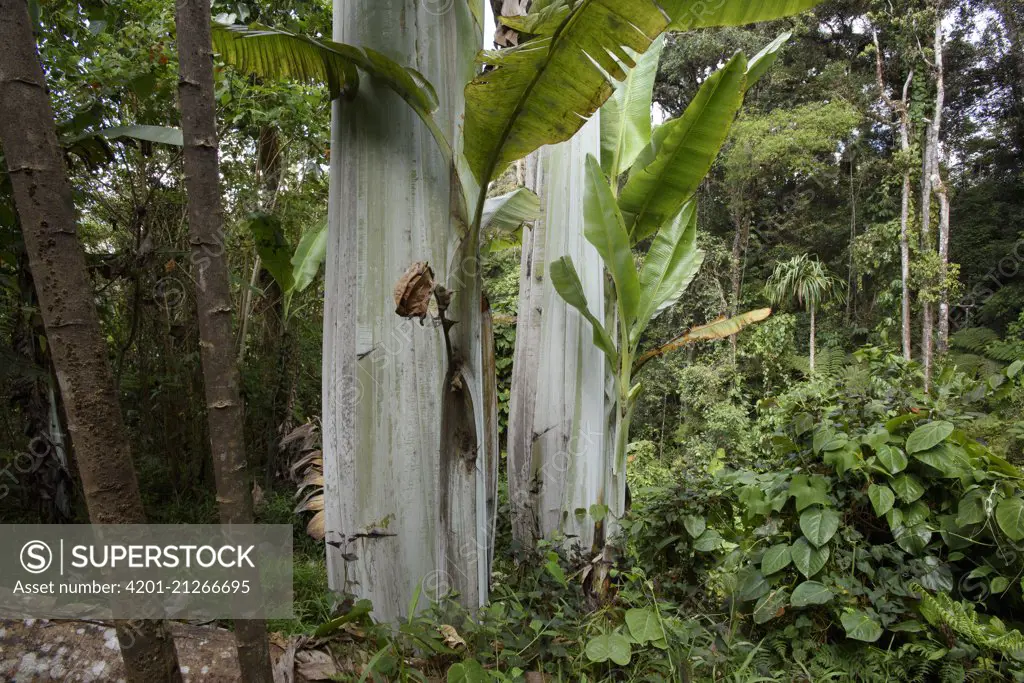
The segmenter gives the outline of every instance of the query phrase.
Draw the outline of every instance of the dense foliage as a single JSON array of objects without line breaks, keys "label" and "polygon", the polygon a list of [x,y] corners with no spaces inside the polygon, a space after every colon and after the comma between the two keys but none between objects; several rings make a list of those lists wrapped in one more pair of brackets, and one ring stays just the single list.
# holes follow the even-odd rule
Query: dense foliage
[{"label": "dense foliage", "polygon": [[[311,435],[322,407],[323,258],[327,206],[331,88],[261,79],[215,59],[225,221],[249,457],[259,521],[296,524],[296,620],[271,624],[278,631],[322,638],[351,680],[518,680],[535,671],[563,680],[861,680],[1024,680],[1024,407],[1024,276],[1019,265],[1024,234],[1024,7],[1012,0],[946,1],[946,105],[942,167],[952,202],[950,261],[945,283],[931,245],[921,242],[921,152],[936,93],[926,26],[934,17],[933,1],[832,0],[798,17],[739,28],[704,29],[632,45],[658,52],[655,122],[672,121],[636,137],[633,158],[589,165],[593,201],[592,242],[615,241],[602,255],[620,298],[607,297],[614,334],[599,338],[623,383],[620,455],[627,464],[631,510],[621,523],[607,575],[563,537],[522,548],[509,538],[509,500],[503,488],[490,603],[477,613],[420,594],[398,629],[371,621],[367,603],[328,591],[323,546],[304,535],[323,482],[315,443],[294,454],[281,439],[301,426]],[[157,522],[211,522],[217,518],[203,392],[180,141],[173,5],[162,0],[54,0],[36,4],[37,36],[69,172],[89,269],[148,515]],[[73,444],[57,438],[67,427],[10,186],[0,165],[0,519],[9,522],[86,521]],[[502,231],[484,231],[483,277],[494,329],[501,444],[506,442],[517,323],[523,218]],[[724,141],[721,157],[675,167],[693,201],[674,203],[643,175],[667,147],[684,148],[688,106],[715,91],[723,75],[734,80],[727,113],[710,137]],[[215,1],[214,12],[226,23],[258,23],[321,40],[330,32],[330,7],[319,0]],[[901,355],[900,183],[908,170],[915,189],[909,207],[914,360]],[[923,308],[946,289],[951,302],[949,350],[938,355],[928,392],[918,354]],[[704,338],[671,355],[658,352],[686,332],[770,304],[774,315],[723,342],[738,326]],[[911,149],[903,152],[892,112],[882,104],[879,75],[895,96],[910,72]],[[484,136],[470,172],[482,178],[506,166],[507,141]],[[489,129],[498,119],[480,120],[491,101],[509,109],[511,94],[486,82],[471,94],[478,108],[467,126]],[[773,69],[748,81],[746,58],[789,31]],[[538,56],[521,51],[492,58],[501,69],[534,79]],[[522,168],[513,165],[489,191],[504,198],[522,184]],[[641,220],[661,199],[676,223]],[[587,83],[608,80],[589,61],[576,76]],[[643,391],[632,391],[632,360],[643,359]],[[527,108],[540,119],[549,113],[540,97]],[[568,261],[552,274],[574,286]],[[575,29],[607,41],[599,25]]]}]

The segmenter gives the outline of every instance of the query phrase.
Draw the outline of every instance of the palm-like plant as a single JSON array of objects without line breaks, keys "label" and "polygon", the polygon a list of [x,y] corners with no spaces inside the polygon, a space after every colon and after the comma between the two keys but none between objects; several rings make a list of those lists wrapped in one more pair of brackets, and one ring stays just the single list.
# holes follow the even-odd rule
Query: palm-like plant
[{"label": "palm-like plant", "polygon": [[[451,264],[442,279],[453,284],[451,320],[460,320],[445,340],[448,361],[420,381],[445,384],[443,391],[409,393],[410,409],[435,411],[419,422],[435,429],[398,439],[409,448],[375,453],[359,444],[389,444],[410,422],[381,419],[382,402],[362,401],[357,407],[346,388],[368,371],[375,373],[373,387],[399,386],[405,361],[442,356],[420,344],[407,346],[383,365],[357,366],[355,325],[324,325],[340,334],[325,339],[325,355],[338,359],[332,379],[325,376],[328,430],[344,436],[338,443],[325,443],[325,480],[358,491],[364,487],[348,473],[365,473],[385,493],[402,488],[401,476],[415,477],[424,506],[440,500],[439,514],[399,515],[390,532],[399,536],[393,544],[362,544],[352,565],[342,553],[329,554],[333,584],[358,585],[361,597],[372,596],[378,617],[398,616],[426,566],[447,568],[468,604],[485,598],[492,523],[485,520],[495,444],[492,390],[482,385],[492,374],[489,337],[480,303],[479,240],[489,222],[487,186],[506,166],[542,147],[569,140],[606,101],[617,95],[607,126],[602,123],[607,170],[578,156],[574,172],[586,176],[586,235],[614,275],[620,311],[618,341],[590,311],[572,263],[550,263],[550,282],[569,304],[586,314],[597,344],[619,376],[615,430],[621,450],[610,464],[598,448],[586,453],[605,473],[620,509],[624,500],[624,449],[630,403],[640,389],[632,380],[641,332],[659,309],[677,299],[699,265],[691,198],[725,138],[745,90],[768,66],[778,44],[753,60],[738,57],[708,86],[689,114],[650,138],[649,93],[662,32],[776,19],[808,9],[820,0],[725,0],[712,4],[679,0],[548,0],[530,16],[510,19],[505,24],[533,37],[515,48],[481,53],[476,69],[467,58],[480,42],[483,2],[471,0],[402,32],[411,40],[388,40],[387,53],[426,69],[423,75],[367,47],[309,38],[258,26],[215,30],[216,49],[225,61],[262,76],[327,82],[333,95],[353,98],[336,104],[334,146],[362,164],[352,172],[334,156],[331,205],[352,213],[335,212],[329,232],[329,273],[354,273],[379,251],[391,259],[381,273],[421,260]],[[415,0],[334,0],[336,38],[381,44],[378,27]],[[377,519],[392,520],[391,495],[335,496],[327,486],[326,531],[375,528]],[[340,277],[328,281],[325,309],[356,313],[362,320],[395,324],[377,305],[387,297],[367,295],[368,286],[383,287],[382,281]],[[451,192],[409,193],[418,203],[395,204],[392,160],[402,156],[413,171],[401,178],[451,178]],[[418,47],[436,42],[419,40],[413,31],[431,31],[475,48],[446,52],[447,63]],[[387,88],[409,105],[436,140],[442,158],[421,146],[418,125],[378,91]],[[438,442],[438,477],[421,477],[422,443]],[[658,234],[642,273],[632,266],[631,244]],[[403,237],[375,231],[372,242],[358,238],[368,215],[370,225],[393,226]],[[394,568],[386,575],[345,575],[372,566]],[[615,180],[633,168],[619,207]],[[354,98],[361,76],[381,87]],[[383,101],[390,109],[387,117],[369,115]],[[405,240],[411,218],[416,225],[416,241]],[[676,340],[707,338],[710,328]],[[426,396],[443,397],[443,405],[432,405]],[[642,60],[651,60],[634,74],[633,65]],[[357,294],[374,304],[355,304]],[[347,191],[357,202],[339,200]],[[386,144],[388,155],[372,153]],[[484,552],[460,552],[467,546]]]},{"label": "palm-like plant", "polygon": [[841,282],[831,276],[824,265],[816,258],[803,254],[777,264],[765,287],[765,291],[772,303],[777,305],[795,299],[799,306],[806,308],[810,315],[809,366],[813,374],[815,367],[815,350],[816,312],[821,303],[841,294]]}]

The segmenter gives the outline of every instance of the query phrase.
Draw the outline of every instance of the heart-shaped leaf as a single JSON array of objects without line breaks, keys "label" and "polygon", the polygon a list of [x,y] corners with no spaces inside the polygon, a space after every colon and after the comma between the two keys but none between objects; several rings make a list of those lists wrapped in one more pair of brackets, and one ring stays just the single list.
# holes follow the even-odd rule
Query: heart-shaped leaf
[{"label": "heart-shaped leaf", "polygon": [[876,452],[878,460],[891,474],[897,474],[905,469],[908,464],[907,458],[899,448],[891,445],[886,444],[879,447]]},{"label": "heart-shaped leaf", "polygon": [[794,565],[806,578],[810,578],[817,574],[825,565],[831,555],[827,545],[816,549],[806,538],[799,538],[791,548],[791,554]]},{"label": "heart-shaped leaf", "polygon": [[793,592],[790,602],[793,607],[804,607],[810,605],[820,605],[829,602],[835,595],[823,584],[817,581],[805,581],[796,587]]},{"label": "heart-shaped leaf", "polygon": [[785,544],[779,544],[770,548],[765,552],[761,562],[761,570],[764,575],[770,575],[782,570],[791,563],[792,559],[789,545]]},{"label": "heart-shaped leaf", "polygon": [[707,529],[701,536],[694,541],[693,546],[695,550],[702,552],[711,552],[720,548],[723,540],[720,534],[716,531],[712,529]]},{"label": "heart-shaped leaf", "polygon": [[895,496],[889,486],[872,484],[869,488],[868,495],[876,514],[881,517],[891,510],[895,502]]},{"label": "heart-shaped leaf", "polygon": [[910,474],[902,474],[892,479],[891,486],[896,495],[905,502],[911,503],[917,500],[924,494],[925,490],[923,486],[917,478]]},{"label": "heart-shaped leaf", "polygon": [[448,683],[486,683],[491,679],[486,671],[478,661],[474,659],[468,659],[463,662],[454,664],[448,669],[447,678]]},{"label": "heart-shaped leaf", "polygon": [[703,534],[706,529],[706,522],[703,517],[695,515],[686,515],[683,519],[683,526],[693,539],[697,539]]},{"label": "heart-shaped leaf", "polygon": [[787,601],[787,594],[784,588],[775,588],[760,599],[754,608],[753,615],[754,622],[758,624],[763,624],[782,614]]},{"label": "heart-shaped leaf", "polygon": [[838,529],[840,520],[839,516],[835,511],[823,508],[813,508],[805,511],[801,516],[799,522],[805,537],[817,547],[824,546],[834,535]]},{"label": "heart-shaped leaf", "polygon": [[883,631],[881,626],[873,616],[866,612],[859,610],[843,613],[841,620],[843,626],[849,638],[866,642],[876,642],[881,636]]},{"label": "heart-shaped leaf", "polygon": [[1005,499],[1000,501],[996,508],[995,514],[997,522],[1001,530],[1005,533],[1007,537],[1014,541],[1019,541],[1024,539],[1024,500],[1015,497]]},{"label": "heart-shaped leaf", "polygon": [[605,662],[610,660],[617,664],[624,666],[628,664],[631,658],[631,645],[625,637],[617,633],[601,634],[593,638],[588,642],[585,648],[585,654],[590,661],[597,663]]},{"label": "heart-shaped leaf", "polygon": [[898,546],[908,553],[915,555],[919,555],[927,546],[931,539],[932,535],[931,529],[925,524],[918,524],[911,526],[900,525],[891,530]]},{"label": "heart-shaped leaf", "polygon": [[625,621],[631,635],[638,644],[644,644],[648,642],[659,641],[667,637],[658,614],[655,608],[634,608],[626,611]]},{"label": "heart-shaped leaf", "polygon": [[911,435],[907,438],[906,445],[907,454],[912,454],[930,449],[946,439],[954,431],[954,425],[946,421],[935,421],[917,427]]}]

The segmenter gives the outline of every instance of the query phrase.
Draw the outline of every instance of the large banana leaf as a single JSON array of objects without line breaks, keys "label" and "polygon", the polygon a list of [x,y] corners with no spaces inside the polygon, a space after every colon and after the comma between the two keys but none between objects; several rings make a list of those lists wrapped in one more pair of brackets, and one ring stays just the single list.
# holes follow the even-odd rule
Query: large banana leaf
[{"label": "large banana leaf", "polygon": [[727,136],[742,103],[746,80],[747,61],[742,54],[737,54],[720,70],[707,79],[682,116],[667,123],[655,130],[650,144],[641,154],[633,168],[619,198],[621,210],[633,216],[630,233],[634,242],[646,238],[679,213],[683,206],[693,195],[708,172]]},{"label": "large banana leaf", "polygon": [[771,315],[771,308],[765,308],[752,311],[730,318],[721,318],[706,325],[693,328],[660,347],[651,350],[639,358],[634,366],[634,375],[650,360],[698,341],[709,341],[727,338],[739,332],[749,325],[765,320]]},{"label": "large banana leaf", "polygon": [[515,48],[485,52],[482,61],[491,68],[466,87],[465,152],[470,168],[477,179],[483,186],[510,164],[544,145],[570,139],[613,92],[610,80],[622,81],[635,62],[626,49],[643,54],[668,25],[668,19],[655,0],[582,0],[551,36],[531,40]]},{"label": "large banana leaf", "polygon": [[358,69],[389,88],[406,101],[426,124],[449,160],[452,156],[450,143],[439,129],[432,116],[438,105],[437,93],[427,79],[414,69],[400,65],[383,54],[369,48],[360,48],[324,39],[319,40],[258,24],[247,26],[227,26],[215,24],[212,30],[213,47],[225,62],[245,72],[269,79],[308,82],[325,85],[333,98],[353,95],[358,87]]},{"label": "large banana leaf", "polygon": [[228,63],[246,72],[277,80],[289,80],[326,85],[334,99],[357,91],[359,78],[355,62],[347,51],[356,49],[345,46],[348,50],[333,49],[325,42],[258,24],[229,26],[214,24],[212,30],[213,48]]},{"label": "large banana leaf", "polygon": [[820,0],[659,0],[672,19],[670,30],[683,31],[706,27],[737,26],[777,19],[801,13],[819,4]]},{"label": "large banana leaf", "polygon": [[[736,26],[777,19],[798,14],[820,4],[820,0],[702,0],[657,0],[672,20],[667,30],[683,31],[707,27]],[[562,19],[567,15],[574,0],[557,0],[539,7],[536,2],[529,14],[521,17],[501,17],[502,23],[521,32],[545,36],[553,34]]]},{"label": "large banana leaf", "polygon": [[304,233],[291,259],[292,271],[292,292],[301,292],[308,288],[316,277],[326,257],[327,237],[326,222]]},{"label": "large banana leaf", "polygon": [[604,174],[597,159],[592,155],[588,155],[584,207],[585,225],[584,236],[598,251],[614,281],[621,314],[627,326],[631,326],[636,318],[640,302],[640,285],[626,227],[607,178]]},{"label": "large banana leaf", "polygon": [[690,200],[674,220],[660,230],[653,242],[642,267],[639,278],[641,287],[640,308],[636,324],[631,333],[631,339],[635,344],[651,319],[659,312],[675,303],[692,281],[703,262],[704,252],[696,248],[696,202]]},{"label": "large banana leaf", "polygon": [[538,2],[534,2],[528,14],[524,16],[503,16],[498,19],[502,24],[524,35],[548,36],[553,35],[570,11],[569,0],[560,0],[540,7]]},{"label": "large banana leaf", "polygon": [[248,222],[248,227],[253,236],[257,252],[261,260],[262,267],[269,272],[277,283],[283,293],[290,291],[294,285],[291,249],[284,235],[280,221],[277,217],[266,213],[255,213]]},{"label": "large banana leaf", "polygon": [[753,58],[749,60],[747,73],[746,88],[748,90],[759,81],[777,60],[779,56],[781,49],[789,40],[792,36],[791,32],[784,32],[764,48]]},{"label": "large banana leaf", "polygon": [[601,154],[602,168],[614,180],[632,165],[640,153],[649,142],[651,134],[651,111],[654,83],[665,39],[659,37],[647,52],[637,58],[637,66],[631,70],[625,81],[616,84],[614,93],[601,109]]},{"label": "large banana leaf", "polygon": [[127,125],[106,128],[96,132],[108,140],[114,140],[122,138],[128,138],[176,146],[183,146],[183,137],[180,128],[150,125]]},{"label": "large banana leaf", "polygon": [[564,256],[551,263],[549,270],[549,276],[556,291],[567,303],[578,310],[593,327],[593,343],[605,353],[613,367],[617,364],[617,351],[614,343],[604,326],[590,310],[579,275],[571,259]]},{"label": "large banana leaf", "polygon": [[523,186],[503,195],[486,199],[481,226],[482,230],[492,229],[507,232],[517,231],[525,222],[536,220],[540,214],[540,198],[533,192]]}]

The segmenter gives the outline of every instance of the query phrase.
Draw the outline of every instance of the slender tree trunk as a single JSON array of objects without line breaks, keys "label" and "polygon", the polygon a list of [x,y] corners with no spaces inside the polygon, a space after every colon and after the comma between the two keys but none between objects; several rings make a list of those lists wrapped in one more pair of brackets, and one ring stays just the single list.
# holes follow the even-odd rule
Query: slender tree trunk
[{"label": "slender tree trunk", "polygon": [[816,307],[812,304],[810,307],[810,327],[809,350],[809,366],[811,374],[813,375],[815,371],[816,347]]},{"label": "slender tree trunk", "polygon": [[949,255],[950,221],[950,204],[947,187],[942,177],[940,138],[945,96],[942,20],[942,2],[937,2],[934,42],[936,83],[936,99],[933,123],[932,177],[931,182],[939,201],[938,249],[939,259],[939,276],[940,280],[938,333],[937,348],[940,353],[944,353],[948,350],[949,327],[949,293],[947,283]]},{"label": "slender tree trunk", "polygon": [[[334,103],[329,231],[324,324],[324,447],[327,560],[331,588],[372,599],[376,619],[389,622],[407,613],[411,597],[421,588],[420,610],[433,598],[454,588],[467,606],[475,607],[487,599],[497,442],[489,353],[482,351],[490,344],[477,257],[478,245],[464,240],[465,226],[459,222],[451,169],[421,121],[390,91],[364,79],[354,100]],[[334,38],[376,49],[426,74],[441,100],[435,118],[450,140],[459,140],[465,85],[476,72],[473,59],[483,41],[469,2],[454,2],[443,14],[420,0],[334,0]],[[455,291],[446,318],[458,322],[450,329],[451,355],[441,325],[418,323],[395,314],[394,285],[413,262],[429,262],[437,282]]]},{"label": "slender tree trunk", "polygon": [[849,247],[850,252],[848,266],[847,293],[846,322],[849,326],[852,316],[853,304],[855,297],[855,283],[854,278],[855,272],[854,251],[854,247],[856,235],[857,215],[857,199],[855,183],[855,157],[851,152],[850,163],[850,190],[851,212],[851,227]]},{"label": "slender tree trunk", "polygon": [[[912,338],[910,292],[910,252],[909,229],[910,198],[912,183],[910,169],[904,172],[902,192],[900,234],[901,270],[901,331],[903,355],[906,361],[910,361],[912,357]],[[906,145],[904,149],[909,149],[909,137],[905,123],[901,125],[902,135],[906,140]]]},{"label": "slender tree trunk", "polygon": [[[259,211],[269,213],[274,211],[283,171],[282,154],[278,129],[272,125],[261,126],[257,139],[257,170],[261,183],[258,203]],[[254,293],[258,286],[262,267],[261,259],[257,252],[248,288],[244,292],[242,298],[242,308],[240,312],[238,366],[242,369],[247,346],[248,332],[254,305]],[[275,280],[270,284],[271,300],[277,299],[279,312],[283,307],[282,294]],[[278,336],[271,331],[267,336],[272,339]],[[271,447],[277,449],[276,441]]]},{"label": "slender tree trunk", "polygon": [[[254,521],[244,442],[243,407],[240,395],[238,368],[235,361],[232,325],[232,307],[220,191],[212,51],[210,6],[208,0],[178,0],[176,13],[179,59],[179,94],[184,140],[184,163],[192,260],[196,268],[198,321],[207,413],[220,517],[223,524],[249,524]],[[237,620],[235,634],[242,679],[256,683],[273,683],[265,621],[260,620]]]},{"label": "slender tree trunk", "polygon": [[[931,122],[926,129],[922,163],[921,198],[921,231],[920,238],[922,254],[934,251],[931,234],[931,190],[933,142],[932,134],[933,130]],[[932,304],[928,296],[922,297],[922,362],[924,370],[924,388],[926,392],[930,390],[932,369],[933,339],[934,326]]]},{"label": "slender tree trunk", "polygon": [[[909,166],[904,170],[902,188],[900,229],[901,283],[901,335],[903,356],[906,361],[912,360],[912,337],[910,275],[910,250],[909,237],[910,199],[912,188],[911,172]],[[884,70],[883,57],[877,33],[873,31],[873,38],[876,51],[876,76],[881,95],[886,104],[898,115],[901,150],[904,156],[908,158],[911,148],[910,119],[909,113],[910,101],[910,89],[914,75],[913,70],[909,73],[903,87],[902,99],[896,102],[888,95],[884,78]],[[909,164],[909,159],[904,158],[904,162]]]},{"label": "slender tree trunk", "polygon": [[584,549],[590,549],[594,539],[593,519],[577,517],[576,511],[598,503],[608,505],[615,518],[624,511],[612,503],[615,487],[605,488],[602,474],[611,455],[606,384],[611,378],[604,356],[593,344],[589,325],[557,295],[547,276],[549,264],[562,256],[570,256],[577,265],[589,303],[600,306],[604,299],[604,267],[596,250],[583,237],[584,161],[587,154],[600,154],[600,123],[596,116],[570,141],[543,149],[528,158],[527,184],[542,197],[543,215],[524,235],[520,279],[520,292],[509,422],[508,467],[514,538],[530,548],[536,539],[560,531]]},{"label": "slender tree trunk", "polygon": [[[26,0],[0,0],[0,136],[44,323],[65,406],[91,523],[100,524],[145,523],[145,516],[106,346],[93,299],[93,287],[86,270],[85,253],[78,239],[71,188],[66,175],[42,67],[38,59]],[[134,683],[181,682],[173,639],[164,621],[118,621],[115,625],[128,679]]]},{"label": "slender tree trunk", "polygon": [[1008,86],[1012,95],[1013,125],[1015,147],[1018,154],[1024,151],[1024,8],[1019,0],[999,0],[993,4],[1001,19],[1009,46],[1008,58],[1014,78],[1009,79]]},{"label": "slender tree trunk", "polygon": [[[733,214],[733,218],[736,228],[731,254],[731,293],[729,317],[737,315],[742,284],[743,264],[750,227],[748,219],[744,212],[736,210]],[[738,335],[730,335],[731,358],[735,365],[737,357]]]}]

